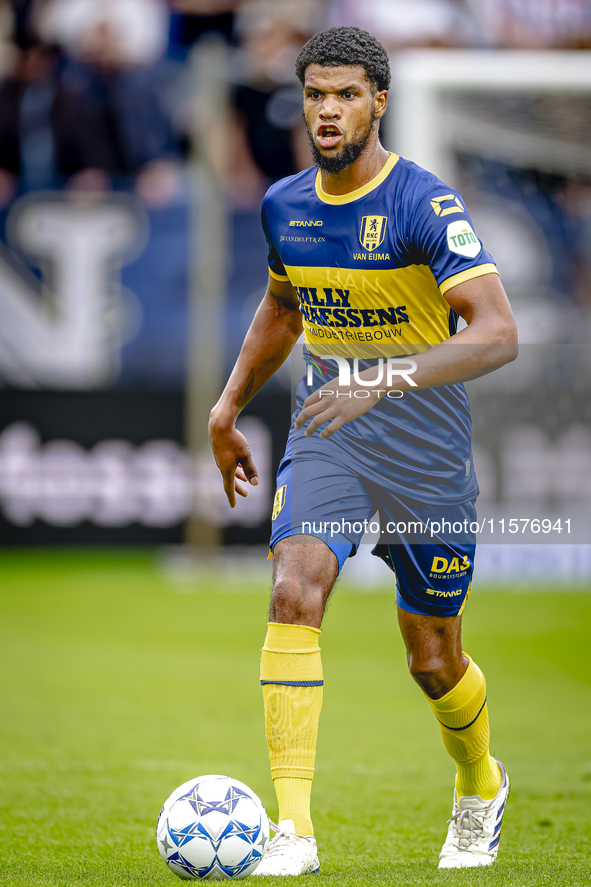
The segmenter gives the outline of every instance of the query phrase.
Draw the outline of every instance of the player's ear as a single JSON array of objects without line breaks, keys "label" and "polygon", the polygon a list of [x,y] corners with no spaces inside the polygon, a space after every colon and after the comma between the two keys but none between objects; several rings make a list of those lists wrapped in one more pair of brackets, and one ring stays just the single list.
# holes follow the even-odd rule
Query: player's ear
[{"label": "player's ear", "polygon": [[380,119],[384,114],[386,110],[388,101],[388,90],[377,90],[374,94],[374,111],[376,119]]}]

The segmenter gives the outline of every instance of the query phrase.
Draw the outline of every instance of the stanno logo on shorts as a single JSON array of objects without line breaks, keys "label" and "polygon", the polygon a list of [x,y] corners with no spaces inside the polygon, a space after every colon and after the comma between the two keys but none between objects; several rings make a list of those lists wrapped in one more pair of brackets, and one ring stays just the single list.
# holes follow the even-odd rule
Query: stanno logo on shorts
[{"label": "stanno logo on shorts", "polygon": [[460,596],[462,593],[462,589],[451,591],[446,591],[430,589],[426,589],[426,593],[429,595],[433,595],[439,597],[451,597]]},{"label": "stanno logo on shorts", "polygon": [[273,505],[272,516],[272,520],[276,519],[283,508],[285,503],[286,495],[287,485],[283,485],[277,489],[274,499]]},{"label": "stanno logo on shorts", "polygon": [[385,233],[388,217],[382,216],[364,216],[362,218],[359,239],[362,246],[367,250],[371,252],[378,248],[384,240]]}]

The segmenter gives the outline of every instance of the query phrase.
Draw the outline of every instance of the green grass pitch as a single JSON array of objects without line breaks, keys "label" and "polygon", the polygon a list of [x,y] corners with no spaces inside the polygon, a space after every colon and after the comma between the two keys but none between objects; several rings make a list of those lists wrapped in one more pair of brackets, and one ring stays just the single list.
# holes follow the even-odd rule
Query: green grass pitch
[{"label": "green grass pitch", "polygon": [[[268,583],[211,574],[180,585],[165,577],[151,552],[18,552],[0,554],[1,711],[0,754],[0,882],[12,885],[114,885],[130,887],[181,883],[161,862],[153,835],[160,804],[179,783],[198,774],[222,772],[246,782],[261,796],[272,817],[277,814],[267,761],[257,667],[266,618]],[[391,594],[355,594],[344,579],[332,598],[321,639],[326,683],[313,805],[322,869],[313,884],[472,885],[591,885],[591,593],[473,593],[465,614],[465,646],[484,670],[488,680],[493,752],[504,760],[513,784],[498,861],[493,870],[438,872],[436,864],[451,807],[454,766],[446,754],[430,709],[407,673]]]}]

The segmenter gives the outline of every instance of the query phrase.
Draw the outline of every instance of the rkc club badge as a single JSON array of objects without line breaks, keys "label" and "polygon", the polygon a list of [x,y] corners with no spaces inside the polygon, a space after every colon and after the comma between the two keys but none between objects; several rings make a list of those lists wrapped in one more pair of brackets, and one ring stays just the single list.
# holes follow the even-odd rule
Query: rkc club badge
[{"label": "rkc club badge", "polygon": [[277,489],[274,499],[273,505],[272,516],[272,520],[276,520],[276,519],[283,508],[285,503],[286,497],[287,485],[283,485]]},{"label": "rkc club badge", "polygon": [[381,245],[384,239],[388,217],[371,215],[362,217],[360,233],[359,238],[362,246],[369,251],[373,251]]}]

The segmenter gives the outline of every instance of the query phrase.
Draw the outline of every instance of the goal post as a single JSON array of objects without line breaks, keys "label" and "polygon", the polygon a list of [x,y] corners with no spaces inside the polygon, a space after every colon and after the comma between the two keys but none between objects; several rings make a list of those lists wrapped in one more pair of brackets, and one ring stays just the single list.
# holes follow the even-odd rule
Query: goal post
[{"label": "goal post", "polygon": [[501,119],[492,120],[464,114],[455,106],[454,97],[487,97],[495,94],[531,96],[563,96],[591,98],[591,51],[563,50],[549,51],[418,50],[402,52],[392,59],[393,78],[391,94],[392,106],[386,119],[385,145],[437,175],[452,186],[456,183],[457,175],[453,154],[456,149],[465,149],[488,156],[493,146],[496,159],[512,164],[519,156],[545,166],[562,167],[566,173],[591,173],[591,152],[584,140],[572,142],[562,131],[558,122],[554,130],[530,133],[525,120],[523,126],[514,126]]}]

